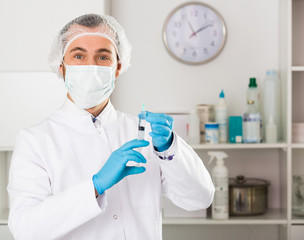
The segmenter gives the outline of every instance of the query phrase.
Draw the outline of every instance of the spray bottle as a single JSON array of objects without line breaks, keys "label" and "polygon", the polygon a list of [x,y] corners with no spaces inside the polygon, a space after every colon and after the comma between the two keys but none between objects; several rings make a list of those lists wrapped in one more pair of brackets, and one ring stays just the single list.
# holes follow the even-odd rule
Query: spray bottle
[{"label": "spray bottle", "polygon": [[216,159],[216,164],[213,168],[211,172],[212,179],[214,184],[215,188],[214,200],[212,206],[212,218],[215,219],[228,219],[229,215],[229,195],[228,174],[228,170],[224,164],[224,159],[228,157],[228,156],[225,152],[219,151],[210,151],[209,150],[208,155],[212,157],[210,158],[209,163],[210,164],[215,157]]}]

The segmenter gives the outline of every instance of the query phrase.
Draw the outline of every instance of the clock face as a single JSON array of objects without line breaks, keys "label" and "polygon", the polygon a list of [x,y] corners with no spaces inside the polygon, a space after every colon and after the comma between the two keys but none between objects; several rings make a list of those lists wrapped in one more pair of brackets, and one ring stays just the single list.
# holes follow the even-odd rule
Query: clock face
[{"label": "clock face", "polygon": [[183,63],[192,64],[202,64],[208,62],[216,57],[220,53],[224,46],[226,39],[226,29],[224,21],[217,11],[209,6],[198,2],[193,2],[184,4],[176,8],[168,17],[164,26],[163,36],[165,45],[169,53],[175,58]]}]

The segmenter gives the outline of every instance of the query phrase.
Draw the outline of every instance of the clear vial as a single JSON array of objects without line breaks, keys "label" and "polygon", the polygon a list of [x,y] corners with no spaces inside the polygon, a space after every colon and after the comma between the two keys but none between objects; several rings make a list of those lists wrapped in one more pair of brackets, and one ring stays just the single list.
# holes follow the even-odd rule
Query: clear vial
[{"label": "clear vial", "polygon": [[142,110],[139,115],[138,130],[138,138],[136,139],[140,140],[144,140],[145,132],[145,127],[146,111],[144,109],[144,105],[143,103]]}]

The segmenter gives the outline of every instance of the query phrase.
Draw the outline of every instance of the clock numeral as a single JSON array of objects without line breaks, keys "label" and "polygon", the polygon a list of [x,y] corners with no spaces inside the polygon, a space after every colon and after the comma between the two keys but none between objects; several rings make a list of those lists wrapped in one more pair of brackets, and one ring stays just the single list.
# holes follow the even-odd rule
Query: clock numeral
[{"label": "clock numeral", "polygon": [[178,22],[175,22],[175,26],[176,28],[180,28],[182,24],[180,21],[176,21]]},{"label": "clock numeral", "polygon": [[217,31],[213,31],[213,36],[217,36]]},{"label": "clock numeral", "polygon": [[206,20],[208,16],[206,12],[204,14],[204,19]]},{"label": "clock numeral", "polygon": [[185,20],[187,20],[187,15],[188,14],[185,13],[181,14],[181,17],[182,21]]},{"label": "clock numeral", "polygon": [[198,55],[196,51],[193,51],[192,54],[192,56],[196,58]]},{"label": "clock numeral", "polygon": [[198,15],[198,11],[196,10],[192,10],[191,13],[192,16],[197,17]]},{"label": "clock numeral", "polygon": [[204,54],[208,55],[208,49],[206,48],[204,48]]},{"label": "clock numeral", "polygon": [[187,51],[187,49],[185,47],[183,50],[183,54],[185,55]]},{"label": "clock numeral", "polygon": [[176,42],[175,45],[176,48],[179,48],[180,44],[179,42]]},{"label": "clock numeral", "polygon": [[215,46],[215,42],[213,40],[210,45],[214,47]]}]

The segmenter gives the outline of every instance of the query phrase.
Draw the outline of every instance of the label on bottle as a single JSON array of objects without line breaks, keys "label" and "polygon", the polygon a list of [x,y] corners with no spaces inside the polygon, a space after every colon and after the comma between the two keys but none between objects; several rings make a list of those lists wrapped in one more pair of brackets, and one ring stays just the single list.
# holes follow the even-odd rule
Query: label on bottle
[{"label": "label on bottle", "polygon": [[212,206],[212,217],[215,218],[228,218],[228,201],[229,195],[228,182],[228,178],[224,177],[217,177],[213,179],[213,181],[215,188],[214,200]]},{"label": "label on bottle", "polygon": [[227,125],[226,123],[223,123],[219,124],[219,142],[222,143],[226,143],[227,141]]},{"label": "label on bottle", "polygon": [[260,142],[261,134],[260,135],[261,121],[260,114],[258,113],[245,113],[243,119],[243,123],[244,139],[243,139],[245,143],[256,143]]}]

